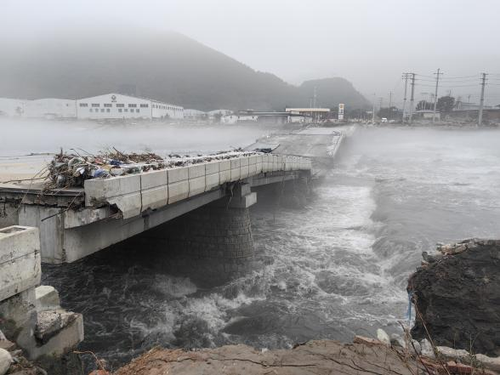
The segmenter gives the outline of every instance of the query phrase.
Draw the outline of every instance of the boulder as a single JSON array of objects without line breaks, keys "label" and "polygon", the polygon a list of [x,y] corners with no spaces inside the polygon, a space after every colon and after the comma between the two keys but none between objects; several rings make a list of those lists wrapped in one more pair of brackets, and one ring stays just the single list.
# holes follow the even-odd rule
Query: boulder
[{"label": "boulder", "polygon": [[500,355],[500,288],[500,278],[497,273],[500,266],[500,240],[488,240],[472,239],[449,245],[442,245],[437,249],[444,255],[439,261],[430,263],[425,268],[421,268],[409,278],[408,291],[413,293],[413,299],[417,314],[415,324],[411,332],[413,337],[419,339],[427,338],[428,331],[436,345],[471,350],[475,353],[481,353],[496,356]]},{"label": "boulder", "polygon": [[0,349],[0,375],[5,375],[9,369],[13,361],[11,356],[9,352],[4,349]]},{"label": "boulder", "polygon": [[391,345],[391,341],[389,336],[384,330],[379,328],[378,330],[377,328],[377,339],[383,343],[389,346]]}]

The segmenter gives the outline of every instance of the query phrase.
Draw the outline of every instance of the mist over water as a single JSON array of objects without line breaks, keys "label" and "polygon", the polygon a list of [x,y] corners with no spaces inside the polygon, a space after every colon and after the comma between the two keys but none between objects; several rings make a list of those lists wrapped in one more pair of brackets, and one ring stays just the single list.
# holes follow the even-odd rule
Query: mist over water
[{"label": "mist over water", "polygon": [[10,141],[1,143],[0,156],[25,155],[31,153],[57,153],[61,147],[68,152],[77,152],[85,155],[85,151],[92,153],[109,150],[114,147],[121,151],[128,152],[136,152],[153,151],[158,153],[162,156],[172,153],[193,152],[211,152],[245,146],[270,131],[261,125],[252,126],[230,125],[231,126],[198,124],[185,122],[176,124],[150,121],[142,121],[114,124],[101,124],[89,121],[56,121],[0,118],[0,127],[3,139]]},{"label": "mist over water", "polygon": [[376,129],[361,129],[344,145],[335,168],[316,189],[316,195],[306,208],[300,210],[257,204],[251,211],[256,253],[256,269],[243,277],[216,288],[195,285],[188,276],[168,274],[169,253],[149,250],[147,244],[129,241],[72,264],[61,266],[44,266],[44,283],[54,285],[60,292],[64,307],[84,314],[86,339],[82,347],[108,359],[115,367],[141,352],[158,344],[167,347],[207,347],[233,343],[244,343],[260,348],[290,347],[295,343],[310,339],[327,338],[348,341],[356,334],[373,335],[376,328],[383,327],[390,331],[397,330],[397,321],[404,319],[407,305],[406,279],[420,262],[422,251],[432,249],[436,242],[453,241],[468,237],[500,237],[500,147],[500,132],[421,129]]}]

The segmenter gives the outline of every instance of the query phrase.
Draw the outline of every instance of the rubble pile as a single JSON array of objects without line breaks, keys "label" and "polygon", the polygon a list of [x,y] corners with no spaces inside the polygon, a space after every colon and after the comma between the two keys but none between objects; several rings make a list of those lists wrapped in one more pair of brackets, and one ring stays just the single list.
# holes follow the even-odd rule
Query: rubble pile
[{"label": "rubble pile", "polygon": [[255,155],[255,152],[244,152],[240,150],[232,151],[223,151],[213,154],[196,156],[171,154],[164,158],[152,152],[144,153],[125,153],[114,149],[113,151],[101,153],[97,155],[83,155],[72,153],[61,152],[55,155],[53,159],[48,166],[49,173],[45,185],[46,190],[76,187],[83,187],[84,181],[88,179],[99,178],[108,178],[130,174],[135,174],[152,170],[157,170],[184,166],[218,160],[230,159],[245,156]]}]

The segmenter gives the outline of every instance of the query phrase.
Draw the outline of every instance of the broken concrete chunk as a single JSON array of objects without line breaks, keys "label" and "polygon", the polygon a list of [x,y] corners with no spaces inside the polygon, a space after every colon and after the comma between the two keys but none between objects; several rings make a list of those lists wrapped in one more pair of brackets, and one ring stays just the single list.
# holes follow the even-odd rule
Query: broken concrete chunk
[{"label": "broken concrete chunk", "polygon": [[36,308],[39,312],[48,310],[52,310],[60,308],[60,300],[58,291],[54,287],[42,285],[35,289],[36,303]]},{"label": "broken concrete chunk", "polygon": [[46,343],[51,338],[77,318],[78,314],[61,309],[56,310],[50,310],[39,312],[37,315],[38,321],[35,333],[36,338],[42,342],[42,343]]}]

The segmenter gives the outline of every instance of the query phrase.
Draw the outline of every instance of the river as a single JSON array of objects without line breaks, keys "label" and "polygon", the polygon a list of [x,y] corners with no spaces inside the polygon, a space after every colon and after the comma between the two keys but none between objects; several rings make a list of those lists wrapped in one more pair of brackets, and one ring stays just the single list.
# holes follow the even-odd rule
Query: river
[{"label": "river", "polygon": [[[406,278],[420,264],[421,252],[434,248],[437,242],[448,242],[470,237],[500,237],[500,131],[367,128],[358,130],[343,146],[335,167],[315,190],[315,196],[304,209],[289,209],[258,204],[251,210],[257,265],[249,274],[219,287],[211,288],[194,284],[188,276],[168,274],[161,265],[168,263],[169,252],[149,251],[133,242],[126,242],[72,264],[60,266],[44,266],[44,284],[53,285],[59,290],[64,307],[84,314],[86,339],[80,348],[93,351],[115,368],[153,346],[197,348],[242,342],[260,348],[291,347],[294,343],[320,338],[350,341],[355,333],[372,337],[379,326],[391,332],[398,330],[398,321],[404,320],[407,308]],[[86,358],[90,368],[93,360]]]}]

